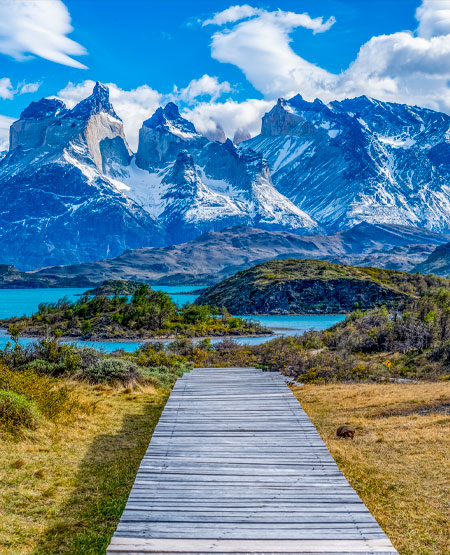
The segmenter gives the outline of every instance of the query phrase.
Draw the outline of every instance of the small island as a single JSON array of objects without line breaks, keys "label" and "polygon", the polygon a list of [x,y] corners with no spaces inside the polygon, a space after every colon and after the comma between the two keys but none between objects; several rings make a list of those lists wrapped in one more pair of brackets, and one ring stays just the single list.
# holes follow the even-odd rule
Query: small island
[{"label": "small island", "polygon": [[202,291],[195,303],[201,305],[221,306],[235,314],[251,315],[262,314],[346,314],[356,309],[370,310],[382,305],[388,308],[402,307],[431,287],[450,287],[450,281],[436,276],[424,276],[400,271],[368,267],[355,267],[315,260],[299,259],[283,259],[269,261],[242,271]]},{"label": "small island", "polygon": [[272,335],[272,331],[255,322],[233,316],[225,309],[214,309],[207,305],[186,305],[180,308],[173,302],[168,294],[160,291],[155,291],[145,284],[140,284],[131,296],[115,294],[111,296],[104,294],[91,296],[87,293],[74,303],[64,298],[55,303],[41,303],[37,312],[29,317],[23,316],[0,320],[0,328],[7,328],[12,324],[25,335],[33,337],[48,336],[75,338],[86,340],[117,340],[141,340],[182,338]]}]

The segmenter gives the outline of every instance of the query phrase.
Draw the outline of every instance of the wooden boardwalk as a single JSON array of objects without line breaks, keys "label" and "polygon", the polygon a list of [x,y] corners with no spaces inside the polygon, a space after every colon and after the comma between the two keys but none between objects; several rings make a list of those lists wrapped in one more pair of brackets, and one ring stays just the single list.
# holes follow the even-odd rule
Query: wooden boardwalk
[{"label": "wooden boardwalk", "polygon": [[248,368],[196,369],[178,380],[155,430],[116,532],[108,549],[107,554],[180,553],[301,553],[342,554],[397,553],[373,517],[339,470],[313,425],[279,374]]}]

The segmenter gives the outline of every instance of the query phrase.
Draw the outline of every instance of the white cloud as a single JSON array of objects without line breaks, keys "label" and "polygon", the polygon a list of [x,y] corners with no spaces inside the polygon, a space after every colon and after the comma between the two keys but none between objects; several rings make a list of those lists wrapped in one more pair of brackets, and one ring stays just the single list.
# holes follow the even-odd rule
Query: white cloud
[{"label": "white cloud", "polygon": [[8,149],[9,145],[9,130],[10,126],[16,118],[7,117],[9,116],[0,115],[0,152]]},{"label": "white cloud", "polygon": [[203,102],[192,108],[186,108],[183,112],[183,116],[193,122],[199,132],[204,133],[212,131],[216,128],[216,122],[221,125],[227,137],[233,138],[234,134],[237,129],[242,129],[246,130],[253,136],[260,132],[261,124],[261,119],[265,112],[269,110],[274,104],[270,101],[254,99],[249,99],[243,102],[239,102],[232,100],[227,100],[223,102]]},{"label": "white cloud", "polygon": [[14,90],[10,79],[8,78],[0,78],[0,98],[5,99],[12,99],[14,95]]},{"label": "white cloud", "polygon": [[29,83],[25,83],[20,86],[19,90],[19,94],[27,94],[36,92],[39,88],[40,88],[41,84],[40,82],[31,82]]},{"label": "white cloud", "polygon": [[249,10],[250,6],[233,6],[234,13],[226,11],[215,15],[209,22],[217,24],[235,23],[214,33],[211,46],[212,56],[221,62],[233,64],[240,68],[255,88],[263,93],[266,99],[274,99],[280,96],[288,97],[299,92],[308,100],[318,97],[326,101],[365,94],[382,100],[422,105],[436,109],[450,112],[450,0],[424,0],[415,13],[419,23],[417,30],[373,37],[363,45],[352,64],[340,74],[334,74],[308,61],[291,48],[291,34],[296,27],[302,26],[317,32],[327,31],[334,22],[334,17],[323,22],[322,18],[311,18],[307,15],[281,11],[271,12],[260,9]]},{"label": "white cloud", "polygon": [[253,7],[247,4],[245,5],[236,5],[228,8],[221,12],[217,13],[210,19],[204,21],[202,26],[213,24],[221,26],[228,23],[232,23],[257,16],[267,19],[280,26],[291,30],[296,27],[303,27],[313,30],[314,33],[319,33],[328,30],[335,22],[335,18],[331,17],[324,23],[322,17],[312,18],[306,13],[299,14],[292,12],[287,12],[280,10],[269,12],[263,9]]},{"label": "white cloud", "polygon": [[39,88],[41,84],[40,82],[32,83],[28,83],[24,82],[20,83],[14,88],[10,79],[11,78],[0,78],[0,98],[5,99],[13,99],[16,93],[23,94],[32,93],[36,92]]},{"label": "white cloud", "polygon": [[430,38],[434,36],[446,35],[450,33],[450,4],[449,0],[422,0],[422,4],[416,9],[416,17],[419,21],[419,25],[417,31],[419,36]]},{"label": "white cloud", "polygon": [[221,25],[228,23],[235,22],[261,13],[263,11],[259,9],[246,4],[247,5],[238,5],[232,6],[226,9],[221,12],[215,14],[212,18],[208,19],[203,22],[203,26],[210,25],[210,24]]},{"label": "white cloud", "polygon": [[86,54],[85,48],[66,36],[73,30],[68,9],[61,0],[1,0],[0,5],[0,53],[11,56],[17,60],[23,60],[32,55],[37,56],[61,64],[77,68],[87,68],[83,64],[71,57]]},{"label": "white cloud", "polygon": [[218,78],[214,76],[214,77],[204,74],[201,78],[192,80],[187,86],[186,88],[179,90],[175,87],[174,92],[174,96],[189,104],[193,103],[198,98],[204,96],[209,96],[211,100],[215,100],[223,94],[226,93],[231,92],[231,86],[227,81],[219,82]]}]

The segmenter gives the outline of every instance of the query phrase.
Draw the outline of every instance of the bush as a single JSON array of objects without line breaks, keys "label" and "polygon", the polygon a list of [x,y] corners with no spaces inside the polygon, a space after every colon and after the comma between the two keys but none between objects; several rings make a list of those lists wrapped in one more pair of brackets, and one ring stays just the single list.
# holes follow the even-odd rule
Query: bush
[{"label": "bush", "polygon": [[19,431],[21,428],[36,429],[39,423],[40,415],[35,403],[26,399],[25,397],[12,391],[0,390],[0,423],[7,431],[14,432]]},{"label": "bush", "polygon": [[68,387],[59,385],[57,380],[46,376],[40,375],[30,369],[15,371],[0,365],[0,390],[6,390],[10,392],[16,393],[35,404],[42,415],[53,420],[64,414],[71,414],[75,409],[79,409],[80,405],[73,393]]},{"label": "bush", "polygon": [[179,377],[180,377],[186,372],[190,371],[191,367],[183,364],[179,364],[171,367],[162,366],[142,368],[141,370],[143,379],[149,381],[157,387],[164,388],[171,388]]},{"label": "bush", "polygon": [[34,371],[41,374],[52,376],[57,376],[63,374],[65,370],[65,366],[63,363],[49,362],[45,360],[41,359],[35,359],[26,365],[26,369]]},{"label": "bush", "polygon": [[119,382],[123,384],[129,383],[137,379],[140,375],[139,367],[133,362],[119,358],[113,357],[99,360],[95,365],[85,368],[82,372],[82,376],[90,382],[93,383],[106,383]]}]

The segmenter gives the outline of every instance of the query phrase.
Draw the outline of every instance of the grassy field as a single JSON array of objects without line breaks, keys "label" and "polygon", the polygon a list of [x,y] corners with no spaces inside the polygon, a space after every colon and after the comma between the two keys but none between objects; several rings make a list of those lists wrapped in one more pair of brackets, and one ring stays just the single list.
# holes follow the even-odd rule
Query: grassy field
[{"label": "grassy field", "polygon": [[[340,468],[386,532],[401,555],[445,555],[450,553],[450,382],[438,383],[331,385],[294,387],[293,391],[316,426]],[[344,424],[352,425],[357,429],[354,441],[339,439],[335,436],[337,427]]]},{"label": "grassy field", "polygon": [[151,386],[113,389],[107,386],[91,386],[77,382],[75,387],[80,407],[77,413],[52,422],[46,419],[37,430],[24,432],[22,437],[0,436],[0,554],[5,555],[33,554],[46,555],[68,554],[98,555],[104,552],[122,512],[139,465],[166,400],[166,396]]},{"label": "grassy field", "polygon": [[[140,462],[166,400],[166,394],[151,386],[115,387],[66,381],[66,385],[74,390],[77,408],[60,418],[43,420],[37,430],[28,430],[17,436],[0,434],[0,554],[5,555],[56,555],[61,554],[102,555],[122,513]],[[450,382],[401,384],[310,385],[293,387],[294,392],[318,429],[339,466],[389,536],[401,555],[450,554]],[[349,423],[357,429],[355,440],[338,440],[335,435],[337,426]]]}]

